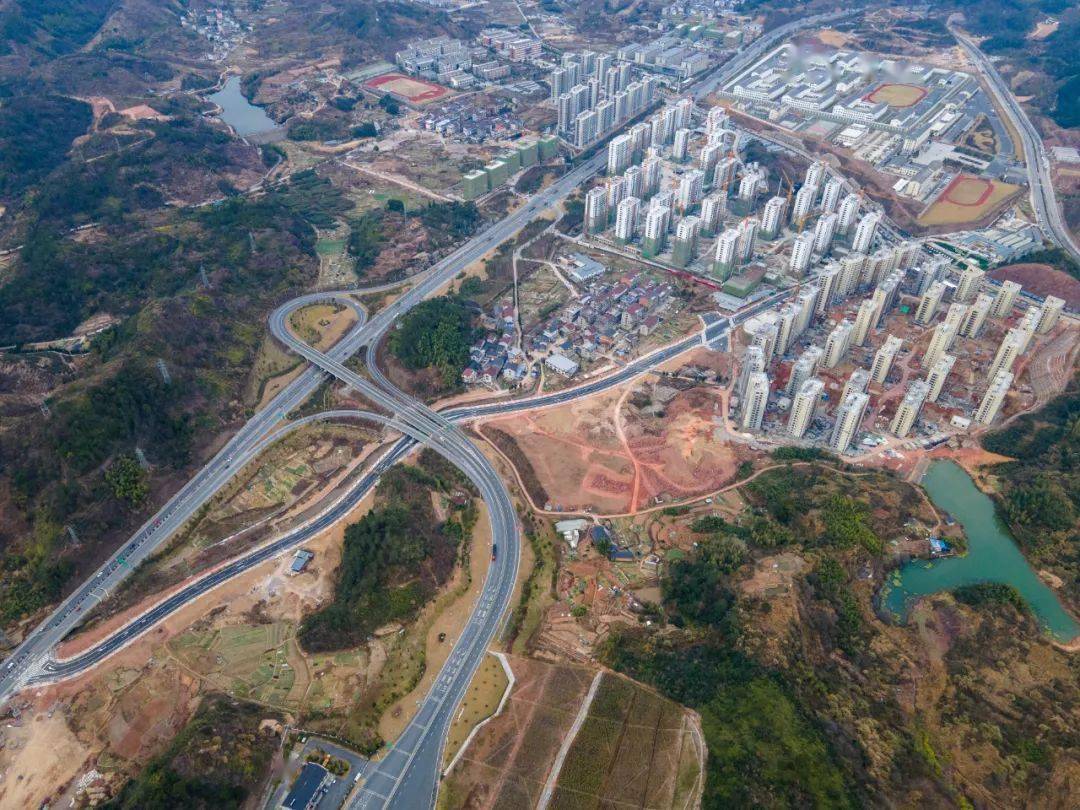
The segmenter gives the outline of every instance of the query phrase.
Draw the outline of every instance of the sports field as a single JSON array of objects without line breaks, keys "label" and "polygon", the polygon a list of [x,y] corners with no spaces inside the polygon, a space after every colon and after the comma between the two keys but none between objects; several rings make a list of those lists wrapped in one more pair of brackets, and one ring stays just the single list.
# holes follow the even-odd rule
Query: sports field
[{"label": "sports field", "polygon": [[927,95],[928,90],[917,85],[887,83],[879,85],[864,98],[875,103],[883,103],[895,108],[906,108],[915,105]]},{"label": "sports field", "polygon": [[924,225],[949,225],[975,222],[986,216],[1015,194],[1019,190],[1019,186],[962,174],[955,177],[923,214],[919,218],[919,222]]},{"label": "sports field", "polygon": [[388,92],[411,104],[424,104],[451,94],[451,90],[436,84],[397,73],[389,73],[369,79],[363,86],[371,90],[382,92]]}]

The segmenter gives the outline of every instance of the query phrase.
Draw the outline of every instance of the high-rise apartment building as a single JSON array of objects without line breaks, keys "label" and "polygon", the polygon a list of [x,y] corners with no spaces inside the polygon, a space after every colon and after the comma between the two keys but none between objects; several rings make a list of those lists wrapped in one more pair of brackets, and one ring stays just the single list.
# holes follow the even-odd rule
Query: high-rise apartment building
[{"label": "high-rise apartment building", "polygon": [[1045,298],[1043,305],[1037,310],[1038,314],[1036,325],[1036,331],[1040,334],[1045,334],[1051,331],[1058,321],[1063,310],[1065,304],[1064,300],[1056,296],[1050,295]]},{"label": "high-rise apartment building", "polygon": [[678,267],[685,267],[692,262],[696,255],[697,239],[700,222],[697,216],[689,216],[681,219],[676,227],[676,232],[672,247],[672,264]]},{"label": "high-rise apartment building", "polygon": [[823,382],[816,378],[810,378],[803,382],[793,399],[788,422],[788,433],[794,438],[802,438],[811,424],[816,408],[821,398],[824,388]]},{"label": "high-rise apartment building", "polygon": [[716,194],[711,194],[702,200],[701,210],[700,214],[702,233],[708,236],[715,234],[724,210],[724,200]]},{"label": "high-rise apartment building", "polygon": [[850,192],[842,201],[838,213],[838,232],[843,235],[849,233],[854,224],[860,208],[860,200],[858,195]]},{"label": "high-rise apartment building", "polygon": [[762,222],[761,231],[769,238],[773,238],[779,234],[786,204],[786,199],[781,196],[774,196],[765,203],[762,213]]},{"label": "high-rise apartment building", "polygon": [[814,231],[814,241],[813,248],[815,253],[820,254],[826,254],[830,248],[836,232],[837,216],[835,213],[828,213],[821,216],[816,223]]},{"label": "high-rise apartment building", "polygon": [[854,324],[852,335],[852,344],[858,346],[864,345],[869,334],[877,319],[877,302],[872,298],[866,298],[861,303]]},{"label": "high-rise apartment building", "polygon": [[808,231],[800,234],[792,241],[792,251],[789,266],[790,272],[797,277],[802,276],[810,264],[812,258],[814,237],[812,233]]},{"label": "high-rise apartment building", "polygon": [[658,255],[664,248],[667,229],[667,221],[670,214],[670,209],[661,205],[650,208],[646,215],[642,241],[642,256],[646,258],[652,258]]},{"label": "high-rise apartment building", "polygon": [[615,237],[617,241],[624,244],[632,240],[636,230],[641,203],[640,198],[629,196],[620,202],[616,210]]},{"label": "high-rise apartment building", "polygon": [[840,273],[840,266],[834,263],[824,268],[818,276],[819,293],[815,310],[817,315],[825,315],[832,304],[835,296]]},{"label": "high-rise apartment building", "polygon": [[931,402],[936,402],[942,392],[943,386],[956,361],[955,355],[947,354],[941,354],[927,374],[927,382],[929,389],[927,400]]},{"label": "high-rise apartment building", "polygon": [[808,168],[805,176],[804,185],[807,186],[820,187],[825,177],[825,164],[821,161],[814,161]]},{"label": "high-rise apartment building", "polygon": [[672,145],[671,158],[673,161],[682,162],[686,160],[688,156],[688,151],[691,133],[690,129],[680,128],[675,131]]},{"label": "high-rise apartment building", "polygon": [[859,368],[855,368],[849,376],[845,383],[840,400],[841,402],[852,393],[863,393],[867,391],[870,378],[869,372],[865,369]]},{"label": "high-rise apartment building", "polygon": [[948,323],[943,322],[934,329],[928,346],[921,360],[921,364],[924,369],[930,369],[942,355],[950,349],[956,333],[955,327]]},{"label": "high-rise apartment building", "polygon": [[703,184],[704,176],[700,170],[694,169],[687,172],[681,177],[678,188],[677,203],[680,210],[685,213],[699,203],[703,196]]},{"label": "high-rise apartment building", "polygon": [[833,451],[840,454],[845,453],[854,440],[862,421],[870,398],[866,393],[856,391],[845,395],[837,411],[834,425],[829,444]]},{"label": "high-rise apartment building", "polygon": [[1020,284],[1009,280],[1003,281],[994,298],[990,315],[994,318],[1003,318],[1009,315],[1022,288]]},{"label": "high-rise apartment building", "polygon": [[617,136],[609,142],[607,156],[607,175],[617,175],[622,173],[632,162],[633,151],[631,137],[625,133]]},{"label": "high-rise apartment building", "polygon": [[852,240],[852,250],[858,252],[868,253],[873,243],[881,218],[881,214],[876,211],[871,211],[860,220]]},{"label": "high-rise apartment building", "polygon": [[741,262],[746,262],[752,257],[756,244],[756,240],[759,224],[756,219],[746,218],[738,226],[739,235],[738,252],[738,256]]},{"label": "high-rise apartment building", "polygon": [[1016,359],[1023,352],[1024,337],[1022,333],[1014,328],[1005,335],[991,364],[986,379],[994,379],[1001,371],[1010,372]]},{"label": "high-rise apartment building", "polygon": [[715,246],[714,263],[714,273],[722,278],[727,278],[738,262],[738,256],[737,251],[740,232],[733,228],[727,228],[718,238]]},{"label": "high-rise apartment building", "polygon": [[902,345],[902,339],[892,335],[887,335],[885,340],[876,352],[871,367],[871,381],[880,385],[885,383],[892,365]]},{"label": "high-rise apartment building", "polygon": [[590,234],[599,233],[606,229],[608,220],[607,203],[607,188],[598,185],[586,193],[584,223],[586,232]]},{"label": "high-rise apartment building", "polygon": [[1015,376],[1007,371],[1002,371],[993,377],[990,385],[984,395],[983,399],[973,415],[975,421],[985,425],[991,424],[999,412]]},{"label": "high-rise apartment building", "polygon": [[935,280],[921,297],[914,316],[915,323],[925,326],[933,320],[945,292],[945,284]]},{"label": "high-rise apartment building", "polygon": [[808,185],[803,185],[795,195],[792,211],[791,220],[793,226],[797,228],[802,226],[812,210],[817,191],[816,187]]},{"label": "high-rise apartment building", "polygon": [[738,377],[736,381],[736,392],[740,398],[745,397],[748,383],[751,376],[756,373],[763,372],[766,367],[764,352],[760,346],[751,344],[747,346],[742,358]]},{"label": "high-rise apartment building", "polygon": [[914,426],[929,393],[929,386],[924,380],[916,380],[911,382],[893,417],[889,431],[898,438],[906,437]]},{"label": "high-rise apartment building", "polygon": [[830,213],[835,212],[839,204],[844,187],[843,181],[838,178],[832,178],[825,183],[820,203],[820,207],[823,213]]},{"label": "high-rise apartment building", "polygon": [[963,337],[974,338],[979,335],[993,305],[993,297],[984,293],[978,295],[975,302],[971,304],[966,313],[959,332]]},{"label": "high-rise apartment building", "polygon": [[853,324],[846,320],[842,320],[830,332],[826,339],[824,353],[823,366],[830,369],[834,368],[842,362],[849,348]]},{"label": "high-rise apartment building", "polygon": [[954,300],[964,303],[969,303],[981,288],[986,273],[980,268],[973,266],[968,266],[960,275],[954,296]]},{"label": "high-rise apartment building", "polygon": [[757,372],[750,376],[742,402],[742,427],[746,430],[755,431],[760,430],[767,405],[769,390],[769,377],[763,372]]},{"label": "high-rise apartment building", "polygon": [[811,346],[805,350],[793,364],[786,389],[786,393],[791,394],[799,390],[802,384],[813,376],[822,359],[823,353],[821,347]]}]

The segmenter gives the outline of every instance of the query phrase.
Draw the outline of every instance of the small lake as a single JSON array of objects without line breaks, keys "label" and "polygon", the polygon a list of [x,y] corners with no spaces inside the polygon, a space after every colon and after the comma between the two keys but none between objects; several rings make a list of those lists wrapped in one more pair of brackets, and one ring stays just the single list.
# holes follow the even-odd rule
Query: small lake
[{"label": "small lake", "polygon": [[991,498],[979,490],[964,469],[952,461],[939,460],[932,463],[921,483],[937,508],[949,513],[963,528],[968,539],[968,553],[962,557],[951,557],[934,560],[914,560],[899,568],[898,584],[895,573],[882,592],[882,605],[891,613],[905,619],[911,602],[919,597],[954,589],[960,586],[992,581],[1012,585],[1023,597],[1044,629],[1059,641],[1068,641],[1080,634],[1080,626],[1064,608],[1055,594],[1038,576],[1028,563],[1007,528],[998,516]]},{"label": "small lake", "polygon": [[250,103],[241,92],[239,76],[232,75],[228,77],[222,89],[208,96],[208,100],[215,103],[222,108],[221,118],[234,129],[239,136],[262,135],[280,129],[280,125],[273,121],[262,108]]}]

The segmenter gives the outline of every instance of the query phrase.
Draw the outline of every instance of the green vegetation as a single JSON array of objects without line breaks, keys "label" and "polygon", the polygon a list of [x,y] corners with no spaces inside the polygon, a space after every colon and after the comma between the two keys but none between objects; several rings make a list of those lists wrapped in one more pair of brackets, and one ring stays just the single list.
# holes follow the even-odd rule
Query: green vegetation
[{"label": "green vegetation", "polygon": [[800,447],[778,447],[771,452],[771,456],[776,460],[789,461],[836,461],[837,457],[828,452],[817,448],[808,447],[806,448]]},{"label": "green vegetation", "polygon": [[17,47],[26,47],[42,55],[55,56],[80,50],[95,35],[115,5],[115,0],[13,0],[0,14],[0,56],[10,53]]},{"label": "green vegetation", "polygon": [[836,645],[848,655],[853,657],[864,651],[869,640],[868,629],[855,596],[848,584],[849,578],[841,563],[835,557],[823,557],[819,561],[810,578],[816,597],[830,604],[836,613],[835,635]]},{"label": "green vegetation", "polygon": [[317,652],[350,648],[364,642],[373,631],[390,622],[409,622],[449,576],[456,562],[459,547],[471,534],[477,516],[471,502],[457,502],[449,519],[439,522],[433,510],[430,494],[432,490],[446,494],[461,485],[460,473],[429,461],[427,470],[412,466],[397,466],[382,478],[376,493],[379,504],[356,523],[346,528],[342,561],[336,574],[334,598],[332,602],[304,619],[297,637],[306,650]]},{"label": "green vegetation", "polygon": [[292,174],[287,182],[274,186],[270,194],[272,199],[318,228],[329,229],[336,227],[336,218],[352,209],[352,203],[344,194],[327,179],[318,175],[313,168]]},{"label": "green vegetation", "polygon": [[703,808],[747,807],[857,807],[841,769],[822,736],[801,712],[777,673],[768,672],[712,635],[700,641],[687,634],[653,639],[638,631],[615,633],[605,644],[602,656],[606,665],[656,687],[664,694],[697,710],[702,716],[702,727],[709,753]]},{"label": "green vegetation", "polygon": [[447,246],[472,235],[483,220],[479,210],[473,202],[453,202],[434,203],[420,209],[416,214],[427,229],[430,243],[436,248]]},{"label": "green vegetation", "polygon": [[663,600],[682,620],[714,625],[720,625],[727,616],[735,597],[727,585],[727,576],[736,570],[746,558],[746,544],[734,536],[717,534],[700,543],[693,553],[672,563],[662,583]]},{"label": "green vegetation", "polygon": [[[1040,636],[1029,614],[999,606],[1021,606],[1016,592],[991,584],[955,590],[955,603],[993,607],[959,616],[952,598],[932,598],[919,605],[919,619],[906,629],[885,625],[870,609],[886,543],[936,519],[915,488],[882,473],[847,473],[830,465],[790,465],[764,473],[743,488],[750,506],[735,522],[706,514],[690,524],[700,545],[680,560],[671,561],[662,582],[663,610],[649,617],[669,626],[659,631],[643,627],[614,633],[599,650],[604,664],[652,685],[700,714],[709,754],[703,807],[971,806],[970,799],[995,793],[1003,804],[1031,806],[1054,794],[1056,782],[1074,765],[1070,752],[1080,741],[1067,718],[1080,693],[1072,661]],[[1028,426],[1016,425],[1015,451],[1060,453],[1061,430],[1040,446]],[[765,586],[746,569],[753,558],[756,573],[801,570],[787,586]],[[926,671],[927,653],[940,656],[942,666]],[[974,763],[962,753],[975,747],[981,752]],[[783,545],[782,556],[769,551]]]},{"label": "green vegetation", "polygon": [[0,198],[9,198],[21,193],[39,181],[62,162],[74,139],[86,132],[92,120],[91,107],[84,102],[69,98],[51,95],[24,96],[0,101]]},{"label": "green vegetation", "polygon": [[1080,539],[1080,375],[1075,375],[1066,390],[1038,412],[1022,416],[1003,429],[984,437],[982,443],[986,450],[1008,456],[1015,460],[993,466],[991,470],[999,484],[996,501],[1001,514],[1026,552],[1036,563],[1057,569],[1066,583],[1065,590],[1076,603],[1080,603],[1080,564],[1076,552]]},{"label": "green vegetation", "polygon": [[[1067,128],[1080,125],[1080,61],[1075,44],[1080,35],[1080,15],[1076,14],[1075,5],[1066,0],[954,0],[953,5],[964,13],[964,26],[972,33],[989,38],[979,45],[986,53],[1007,58],[1018,66],[1038,71],[1039,75],[1014,88],[1018,94],[1035,96],[1034,103],[1053,118],[1059,126]],[[1040,41],[1027,36],[1046,16],[1053,16],[1060,23],[1055,31]]]},{"label": "green vegetation", "polygon": [[162,810],[179,807],[213,810],[241,807],[263,778],[278,747],[278,736],[259,729],[261,721],[269,717],[281,721],[281,717],[261,706],[240,702],[221,695],[212,695],[203,699],[196,714],[171,742],[165,752],[154,759],[112,799],[102,806],[111,810]]},{"label": "green vegetation", "polygon": [[[98,160],[65,163],[40,184],[36,195],[27,201],[23,215],[32,229],[40,226],[61,229],[91,222],[105,222],[113,226],[121,225],[132,215],[161,208],[169,196],[192,193],[187,184],[196,179],[202,185],[201,192],[207,196],[220,193],[229,173],[237,167],[238,160],[247,161],[254,168],[262,165],[254,149],[239,151],[230,135],[208,124],[197,112],[180,109],[174,110],[169,121],[142,121],[139,127],[147,131],[120,153],[115,150],[115,137],[102,133],[94,137],[107,139],[109,146]],[[210,183],[200,178],[204,175],[211,177]]]},{"label": "green vegetation", "polygon": [[356,273],[361,274],[375,263],[393,233],[403,225],[405,216],[418,218],[425,227],[428,245],[434,249],[443,248],[471,235],[476,229],[482,218],[474,203],[434,203],[412,212],[406,212],[404,202],[393,198],[387,200],[385,208],[366,212],[349,223],[350,231],[347,244],[348,253],[355,261]]},{"label": "green vegetation", "polygon": [[809,547],[822,546],[845,549],[861,546],[871,553],[878,554],[883,548],[877,527],[870,525],[871,499],[867,496],[856,499],[835,486],[836,480],[843,480],[842,473],[815,466],[807,467],[792,467],[770,470],[747,484],[746,491],[754,501],[773,521],[794,534],[797,541]]},{"label": "green vegetation", "polygon": [[1024,613],[1028,610],[1027,604],[1014,586],[998,583],[978,583],[957,588],[953,592],[954,598],[959,602],[973,607],[1013,605],[1019,612]]},{"label": "green vegetation", "polygon": [[444,296],[427,300],[410,310],[399,322],[399,326],[390,336],[389,346],[394,355],[409,369],[433,368],[439,371],[445,385],[451,385],[458,379],[468,360],[469,347],[475,338],[471,313],[457,297]]},{"label": "green vegetation", "polygon": [[115,497],[119,500],[126,501],[131,507],[138,507],[145,501],[149,491],[146,473],[135,458],[127,455],[123,455],[114,460],[105,473],[105,479],[111,488]]},{"label": "green vegetation", "polygon": [[347,252],[355,261],[356,272],[360,275],[374,264],[387,240],[383,227],[384,221],[384,212],[380,210],[372,210],[353,220],[349,224],[349,234],[347,242]]},{"label": "green vegetation", "polygon": [[[136,506],[142,496],[178,474],[185,475],[224,424],[243,415],[236,406],[265,330],[264,313],[285,295],[299,291],[314,273],[314,231],[274,194],[257,200],[233,199],[216,206],[152,215],[125,214],[116,224],[100,228],[96,239],[77,242],[43,225],[37,226],[0,287],[0,340],[6,343],[64,336],[89,316],[106,311],[120,318],[120,323],[96,336],[77,380],[53,386],[48,420],[36,410],[7,416],[0,435],[0,467],[9,519],[6,546],[8,573],[0,582],[0,618],[8,622],[35,610],[58,597],[76,559],[94,559],[96,549],[108,548],[133,529],[139,510],[115,508],[118,495]],[[154,467],[141,484],[116,469],[111,479],[101,465],[130,453],[141,446]],[[73,525],[85,547],[76,554],[63,527]],[[156,366],[156,358],[164,358],[171,382],[166,383]]]}]

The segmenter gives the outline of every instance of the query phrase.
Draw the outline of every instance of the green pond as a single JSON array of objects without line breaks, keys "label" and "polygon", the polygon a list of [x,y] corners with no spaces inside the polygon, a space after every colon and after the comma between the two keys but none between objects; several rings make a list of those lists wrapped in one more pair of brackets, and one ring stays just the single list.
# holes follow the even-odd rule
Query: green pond
[{"label": "green pond", "polygon": [[992,500],[977,488],[966,472],[954,462],[937,460],[931,466],[921,482],[935,506],[946,512],[963,527],[968,539],[968,552],[965,556],[911,561],[895,572],[883,589],[880,603],[892,614],[905,619],[911,602],[920,597],[975,583],[998,582],[1012,585],[1023,597],[1044,629],[1059,641],[1068,641],[1080,634],[1080,624],[1066,611],[1053,591],[1038,577],[1018,548],[1008,529],[998,517]]}]

